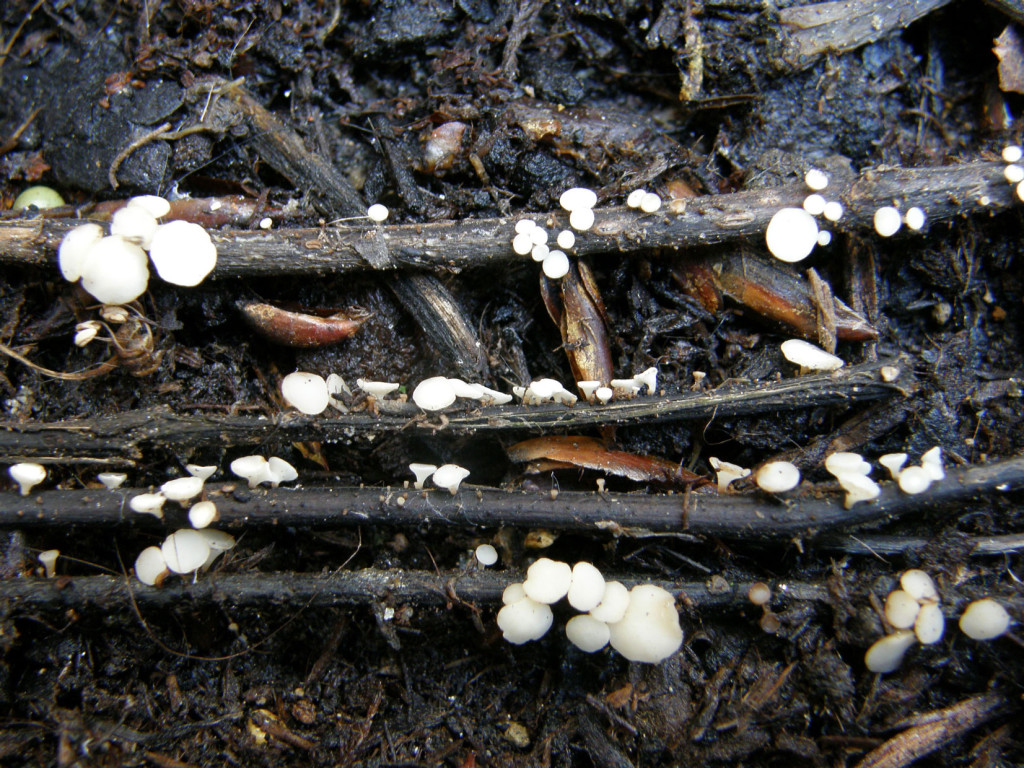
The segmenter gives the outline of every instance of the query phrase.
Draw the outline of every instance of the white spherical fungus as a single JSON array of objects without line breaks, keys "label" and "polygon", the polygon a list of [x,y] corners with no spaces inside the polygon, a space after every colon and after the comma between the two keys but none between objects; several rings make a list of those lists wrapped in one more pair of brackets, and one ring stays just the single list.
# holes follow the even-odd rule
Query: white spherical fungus
[{"label": "white spherical fungus", "polygon": [[188,516],[190,524],[197,529],[205,528],[220,518],[215,503],[211,501],[199,501],[190,508]]},{"label": "white spherical fungus", "polygon": [[640,210],[646,213],[653,213],[657,211],[661,208],[662,202],[660,196],[654,193],[645,193],[640,204]]},{"label": "white spherical fungus", "polygon": [[755,476],[755,480],[759,488],[770,493],[779,493],[791,490],[800,483],[800,471],[794,464],[784,461],[774,461],[763,465],[759,468]]},{"label": "white spherical fungus", "polygon": [[314,373],[302,372],[294,372],[284,377],[281,383],[281,392],[284,399],[288,404],[307,415],[317,415],[324,412],[328,407],[330,399],[328,387],[324,378]]},{"label": "white spherical fungus", "polygon": [[921,607],[919,602],[911,595],[903,590],[894,590],[886,597],[884,612],[887,620],[895,629],[909,629],[913,628]]},{"label": "white spherical fungus", "polygon": [[145,292],[149,277],[146,254],[140,247],[119,237],[109,236],[101,239],[90,248],[80,266],[82,287],[102,304],[124,304],[132,302]]},{"label": "white spherical fungus", "polygon": [[821,194],[811,194],[804,199],[802,206],[805,211],[813,216],[821,215],[824,211],[826,200]]},{"label": "white spherical fungus", "polygon": [[925,645],[937,643],[943,635],[945,619],[938,603],[929,602],[922,605],[914,624],[914,632],[920,642]]},{"label": "white spherical fungus", "polygon": [[168,568],[172,572],[181,574],[193,572],[205,564],[210,553],[210,547],[207,539],[194,529],[180,529],[166,538],[161,546],[161,550]]},{"label": "white spherical fungus", "polygon": [[988,640],[993,639],[1003,634],[1008,630],[1010,623],[1010,617],[1005,608],[999,603],[991,598],[985,598],[973,602],[969,604],[959,620],[959,627],[963,633],[976,640]]},{"label": "white spherical fungus", "polygon": [[533,246],[530,253],[532,260],[538,263],[543,263],[551,251],[551,249],[545,244],[539,244]]},{"label": "white spherical fungus", "polygon": [[810,343],[800,339],[790,339],[780,345],[781,352],[786,359],[799,366],[802,372],[832,372],[844,366],[844,360]]},{"label": "white spherical fungus", "polygon": [[45,480],[47,473],[46,469],[40,464],[32,462],[25,462],[12,465],[8,468],[8,473],[12,480],[19,486],[21,496],[28,496],[33,488]]},{"label": "white spherical fungus", "polygon": [[217,250],[206,230],[198,224],[182,221],[172,221],[157,227],[149,247],[150,255],[157,272],[163,280],[176,285],[190,287],[195,286],[202,282],[215,267],[217,262]]},{"label": "white spherical fungus", "polygon": [[818,235],[817,244],[822,247],[829,246],[832,240],[832,233],[826,230],[821,230]]},{"label": "white spherical fungus", "polygon": [[413,391],[412,396],[413,402],[424,411],[439,411],[453,404],[456,399],[456,393],[449,379],[442,376],[438,376],[425,379],[419,383]]},{"label": "white spherical fungus", "polygon": [[772,255],[782,261],[791,263],[800,261],[808,257],[817,243],[818,227],[814,217],[801,208],[783,208],[774,214],[768,225],[765,235],[767,246]]},{"label": "white spherical fungus", "polygon": [[1009,164],[1004,169],[1004,176],[1009,183],[1016,184],[1024,180],[1024,167],[1016,164]]},{"label": "white spherical fungus", "polygon": [[452,495],[456,494],[463,480],[469,476],[470,471],[460,466],[453,464],[443,464],[432,475],[431,480],[435,485],[448,491]]},{"label": "white spherical fungus", "polygon": [[230,465],[230,471],[235,475],[246,480],[250,488],[255,488],[263,482],[269,482],[269,466],[265,457],[257,455],[250,455],[233,460]]},{"label": "white spherical fungus", "polygon": [[559,201],[562,208],[567,211],[572,212],[578,210],[584,210],[591,209],[597,204],[597,195],[593,190],[586,188],[570,188],[561,194]]},{"label": "white spherical fungus", "polygon": [[158,225],[155,217],[143,207],[128,205],[115,212],[111,218],[110,227],[110,235],[118,236],[145,249],[149,247]]},{"label": "white spherical fungus", "polygon": [[32,207],[41,210],[63,206],[65,202],[61,195],[55,190],[49,187],[41,185],[37,185],[26,188],[16,197],[12,205],[12,211],[20,211]]},{"label": "white spherical fungus", "polygon": [[644,198],[647,193],[645,189],[638,189],[631,191],[627,197],[626,204],[629,208],[640,208],[641,205]]},{"label": "white spherical fungus", "polygon": [[217,470],[217,465],[208,465],[186,464],[186,471],[191,475],[204,481],[210,478]]},{"label": "white spherical fungus", "polygon": [[681,647],[683,636],[674,599],[670,593],[656,585],[638,585],[630,591],[630,601],[622,620],[609,625],[611,646],[630,661],[649,663],[659,663],[673,654]]},{"label": "white spherical fungus", "polygon": [[825,219],[831,222],[837,222],[843,217],[844,209],[841,203],[837,201],[828,201],[823,210],[823,215]]},{"label": "white spherical fungus", "polygon": [[595,221],[594,211],[588,207],[574,210],[570,213],[569,220],[570,227],[578,231],[587,231],[592,227]]},{"label": "white spherical fungus", "polygon": [[523,584],[526,593],[529,598],[538,602],[548,604],[554,603],[566,596],[571,585],[572,577],[572,569],[568,563],[552,560],[548,558],[540,558],[528,568],[527,577]]},{"label": "white spherical fungus", "polygon": [[561,230],[556,239],[556,243],[559,247],[559,248],[567,250],[572,248],[575,244],[575,234],[570,230]]},{"label": "white spherical fungus", "polygon": [[174,479],[165,483],[161,487],[161,492],[164,497],[169,500],[181,502],[187,501],[201,494],[204,486],[204,481],[202,478],[191,476]]},{"label": "white spherical fungus", "polygon": [[920,231],[924,226],[926,222],[926,215],[922,208],[914,206],[908,209],[904,215],[904,222],[908,228],[914,231]]},{"label": "white spherical fungus", "polygon": [[134,566],[136,577],[141,583],[151,586],[159,586],[169,573],[161,547],[151,546],[144,549],[137,557]]},{"label": "white spherical fungus", "polygon": [[814,191],[821,191],[827,188],[829,181],[829,177],[822,171],[813,167],[805,173],[804,181],[808,188]]},{"label": "white spherical fungus", "polygon": [[423,488],[425,483],[438,469],[437,465],[422,463],[410,463],[409,470],[415,475],[414,488],[419,490]]},{"label": "white spherical fungus", "polygon": [[887,635],[874,643],[865,654],[865,665],[869,671],[883,674],[895,671],[900,665],[906,653],[916,642],[916,637],[913,631],[907,630],[899,630],[893,634]]},{"label": "white spherical fungus", "polygon": [[123,473],[106,472],[97,474],[97,480],[109,490],[115,490],[121,487],[127,479],[127,475]]},{"label": "white spherical fungus", "polygon": [[533,244],[536,245],[546,245],[548,241],[548,233],[545,228],[538,226],[529,231],[529,235]]},{"label": "white spherical fungus", "polygon": [[63,277],[70,282],[76,282],[81,278],[82,268],[88,253],[104,236],[103,230],[98,224],[88,223],[74,228],[68,231],[62,240],[58,248],[58,266]]},{"label": "white spherical fungus", "polygon": [[163,506],[167,499],[161,493],[144,493],[136,496],[129,500],[129,507],[132,511],[143,514],[150,514],[159,519],[163,519]]},{"label": "white spherical fungus", "polygon": [[606,586],[604,578],[599,569],[590,563],[581,561],[573,566],[570,585],[567,595],[567,599],[571,606],[582,612],[588,612],[597,607],[603,599]]},{"label": "white spherical fungus", "polygon": [[1003,160],[1008,163],[1015,163],[1020,161],[1024,156],[1024,151],[1019,145],[1009,145],[1004,147],[1001,154]]},{"label": "white spherical fungus", "polygon": [[513,250],[516,254],[525,256],[531,253],[534,245],[528,231],[516,234],[512,241],[512,246]]},{"label": "white spherical fungus", "polygon": [[883,206],[875,211],[873,218],[873,222],[875,230],[881,237],[891,237],[902,227],[902,218],[898,209],[892,206]]},{"label": "white spherical fungus", "polygon": [[480,544],[475,550],[475,556],[477,560],[481,565],[488,566],[494,565],[498,559],[498,553],[494,546],[489,544]]},{"label": "white spherical fungus", "polygon": [[517,221],[514,227],[514,231],[518,234],[528,233],[537,226],[536,222],[532,219],[527,218]]},{"label": "white spherical fungus", "polygon": [[896,479],[897,479],[900,489],[905,493],[912,495],[920,494],[927,490],[930,485],[932,480],[928,472],[923,467],[917,466],[912,466],[901,471]]},{"label": "white spherical fungus", "polygon": [[607,624],[618,622],[623,618],[630,602],[630,592],[620,581],[606,582],[603,597],[599,605],[589,612],[592,617]]},{"label": "white spherical fungus", "polygon": [[919,569],[909,569],[900,576],[900,584],[903,590],[922,603],[939,601],[939,596],[934,582],[927,573]]},{"label": "white spherical fungus", "polygon": [[389,209],[382,204],[377,203],[368,207],[366,216],[375,222],[380,223],[384,222],[389,216]]},{"label": "white spherical fungus", "polygon": [[604,648],[609,642],[611,633],[608,625],[588,615],[584,614],[573,617],[566,623],[565,630],[567,638],[578,648],[587,653],[594,653]]},{"label": "white spherical fungus", "polygon": [[548,605],[536,602],[528,597],[524,597],[517,601],[506,605],[497,613],[497,623],[502,632],[505,640],[516,645],[539,639],[548,631],[553,621],[553,613]]},{"label": "white spherical fungus", "polygon": [[549,252],[543,261],[542,266],[544,274],[550,279],[560,279],[564,277],[568,274],[570,267],[570,263],[566,254],[559,250],[555,250]]},{"label": "white spherical fungus", "polygon": [[164,198],[158,196],[148,195],[143,195],[130,198],[127,204],[130,207],[137,207],[146,211],[152,216],[157,219],[165,216],[170,212],[171,207],[169,202]]}]

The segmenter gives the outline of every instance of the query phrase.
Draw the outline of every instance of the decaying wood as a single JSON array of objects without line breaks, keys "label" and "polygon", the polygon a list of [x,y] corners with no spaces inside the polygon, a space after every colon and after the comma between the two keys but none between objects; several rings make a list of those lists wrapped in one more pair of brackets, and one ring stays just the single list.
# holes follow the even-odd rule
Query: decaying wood
[{"label": "decaying wood", "polygon": [[[487,267],[524,258],[511,251],[514,218],[492,218],[372,227],[350,226],[262,231],[228,230],[212,233],[218,249],[218,263],[212,278],[332,273],[407,268],[450,270]],[[578,233],[574,253],[580,255],[645,253],[654,249],[682,249],[741,241],[761,242],[770,218],[782,207],[800,205],[808,190],[800,183],[779,188],[692,198],[680,214],[671,213],[667,207],[657,214],[646,215],[622,206],[596,209],[596,223],[589,232]],[[849,183],[836,178],[830,186],[830,198],[842,201],[846,212],[835,230],[874,237],[873,211],[898,199],[907,206],[918,205],[928,213],[928,227],[972,213],[994,213],[1020,204],[1003,176],[1003,164],[982,161],[938,168],[868,170]],[[63,234],[82,221],[43,219],[0,221],[0,263],[55,267],[55,253]],[[567,228],[565,212],[553,212],[540,217],[549,228]]]},{"label": "decaying wood", "polygon": [[[135,411],[116,415],[41,424],[33,422],[0,422],[0,455],[8,461],[26,461],[110,464],[113,459],[129,464],[140,458],[147,446],[238,446],[315,440],[349,442],[365,437],[406,430],[418,424],[430,426],[412,404],[382,400],[378,417],[365,412],[311,417],[290,412],[271,419],[252,416],[200,416],[178,415],[165,410]],[[879,368],[890,363],[907,370],[910,366],[889,360],[845,368],[836,374],[813,375],[764,383],[734,383],[714,391],[617,401],[601,406],[579,402],[573,409],[556,403],[529,407],[518,404],[447,413],[444,429],[456,433],[554,429],[574,430],[596,426],[683,420],[709,420],[730,415],[749,414],[834,404],[843,405],[911,393],[917,386],[908,372],[892,383],[881,382]]]},{"label": "decaying wood", "polygon": [[[440,490],[421,491],[403,488],[340,488],[249,490],[243,482],[207,486],[207,497],[217,505],[221,526],[227,530],[249,526],[333,527],[369,524],[419,527],[494,528],[502,526],[554,528],[633,536],[662,532],[756,540],[808,537],[839,528],[907,517],[928,508],[946,509],[955,516],[963,513],[965,503],[1024,486],[1024,457],[947,471],[947,477],[916,497],[904,494],[892,483],[885,483],[878,499],[844,510],[841,490],[826,491],[811,486],[778,499],[758,492],[739,494],[693,493],[683,494],[516,491],[464,485],[455,496]],[[153,517],[130,512],[126,501],[142,490],[102,490],[44,491],[25,497],[12,493],[0,494],[0,526],[107,525],[158,525]],[[168,504],[164,509],[167,520],[186,516]]]}]

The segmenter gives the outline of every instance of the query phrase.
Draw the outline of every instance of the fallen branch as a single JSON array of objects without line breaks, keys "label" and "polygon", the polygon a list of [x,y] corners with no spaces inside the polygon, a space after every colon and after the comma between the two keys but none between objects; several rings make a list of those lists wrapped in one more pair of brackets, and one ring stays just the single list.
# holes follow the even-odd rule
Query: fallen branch
[{"label": "fallen branch", "polygon": [[[213,278],[333,273],[410,268],[456,271],[469,268],[483,268],[510,261],[523,261],[511,250],[514,218],[494,218],[383,226],[333,227],[263,231],[229,230],[212,233],[218,249],[218,262]],[[578,234],[573,253],[580,255],[649,253],[657,249],[682,249],[745,240],[761,243],[769,220],[783,206],[799,206],[808,191],[801,185],[688,199],[678,215],[666,208],[649,216],[621,206],[597,209],[595,226],[588,232]],[[841,232],[873,235],[873,211],[896,200],[925,209],[929,226],[972,213],[990,214],[1014,206],[1014,192],[1003,176],[1001,163],[975,162],[938,168],[868,170],[851,181],[833,179],[828,197],[842,201],[846,214],[833,228]],[[0,263],[54,267],[56,250],[63,235],[82,221],[41,219],[0,221]],[[558,229],[569,226],[563,211],[530,215]]]},{"label": "fallen branch", "polygon": [[[249,490],[241,482],[207,486],[207,498],[215,502],[220,516],[219,526],[229,530],[252,526],[338,527],[366,524],[404,526],[420,529],[436,526],[460,528],[537,527],[597,532],[638,537],[657,532],[761,540],[814,536],[828,530],[900,518],[947,504],[951,514],[961,515],[968,499],[1024,487],[1024,457],[981,465],[948,470],[946,479],[933,485],[924,495],[908,496],[891,483],[884,484],[879,499],[844,510],[841,492],[829,496],[810,485],[793,498],[773,498],[758,492],[725,495],[696,493],[684,494],[507,491],[493,488],[464,486],[454,497],[444,490],[420,491],[402,488],[341,488]],[[12,493],[0,494],[0,527],[155,524],[154,518],[129,511],[126,501],[141,490],[86,490],[82,491],[44,491],[25,498]],[[166,509],[169,520],[185,513]]]},{"label": "fallen branch", "polygon": [[[308,440],[351,442],[360,436],[378,438],[382,433],[404,431],[418,424],[437,429],[439,424],[422,421],[421,412],[410,403],[380,401],[381,415],[375,416],[365,412],[310,418],[290,411],[272,419],[250,416],[185,416],[161,410],[134,411],[116,415],[51,423],[0,422],[0,456],[11,462],[26,460],[59,463],[109,463],[116,458],[128,464],[141,457],[147,446],[234,446],[280,444]],[[525,407],[519,404],[448,413],[445,431],[453,434],[508,431],[573,430],[612,424],[634,424],[686,420],[708,421],[720,417],[798,409],[834,404],[843,405],[911,392],[916,385],[908,371],[891,384],[880,381],[879,368],[895,363],[889,360],[848,367],[837,374],[814,375],[765,383],[730,384],[713,391],[626,400],[599,406],[579,403],[573,408],[555,404]],[[904,361],[894,361],[904,372],[910,366]]]}]

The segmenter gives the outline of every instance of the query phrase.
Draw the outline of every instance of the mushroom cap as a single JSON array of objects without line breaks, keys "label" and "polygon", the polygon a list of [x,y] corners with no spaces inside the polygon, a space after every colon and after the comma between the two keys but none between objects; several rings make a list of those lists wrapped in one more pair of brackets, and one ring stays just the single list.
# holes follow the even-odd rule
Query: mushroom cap
[{"label": "mushroom cap", "polygon": [[577,187],[569,189],[562,193],[559,199],[560,206],[565,210],[571,212],[583,209],[591,209],[597,204],[597,196],[595,192],[588,188]]},{"label": "mushroom cap", "polygon": [[149,277],[146,254],[140,247],[117,236],[108,236],[100,239],[88,251],[80,266],[82,287],[102,304],[125,304],[135,300],[145,292]]},{"label": "mushroom cap", "polygon": [[580,231],[587,231],[593,226],[595,219],[594,211],[590,208],[582,208],[571,211],[569,218],[569,223],[571,228]]},{"label": "mushroom cap", "polygon": [[606,587],[604,578],[599,569],[590,563],[581,561],[575,564],[572,569],[570,585],[567,594],[568,602],[579,611],[586,612],[593,610],[601,603]]},{"label": "mushroom cap", "polygon": [[330,400],[329,390],[325,379],[317,374],[297,371],[289,374],[282,379],[281,386],[281,393],[287,403],[306,415],[318,415],[324,412],[328,407]]},{"label": "mushroom cap", "polygon": [[829,177],[822,171],[813,167],[805,173],[804,181],[808,188],[815,191],[821,191],[828,187]]},{"label": "mushroom cap", "polygon": [[111,218],[110,227],[110,235],[119,236],[130,242],[145,248],[149,247],[158,225],[155,217],[143,206],[128,205],[115,211]]},{"label": "mushroom cap", "polygon": [[97,474],[97,480],[105,486],[109,490],[114,490],[120,487],[127,479],[127,475],[125,473],[103,472]]},{"label": "mushroom cap", "polygon": [[873,217],[874,228],[879,235],[883,237],[891,237],[902,227],[902,218],[898,209],[892,206],[883,206],[876,210]]},{"label": "mushroom cap", "polygon": [[62,240],[58,248],[58,266],[63,277],[70,282],[76,282],[81,278],[82,266],[90,249],[104,237],[103,229],[99,225],[92,223],[87,223],[74,228],[68,231]]},{"label": "mushroom cap", "polygon": [[824,464],[827,471],[837,478],[843,475],[852,474],[869,475],[872,469],[870,463],[864,460],[861,455],[853,452],[840,451],[833,453],[826,457]]},{"label": "mushroom cap", "polygon": [[750,585],[747,596],[751,603],[758,606],[766,605],[770,602],[772,593],[770,587],[766,583],[758,581]]},{"label": "mushroom cap", "polygon": [[843,367],[844,361],[838,357],[829,353],[817,346],[800,339],[791,339],[783,342],[780,346],[783,356],[791,362],[799,366],[803,370],[814,371],[831,372]]},{"label": "mushroom cap", "polygon": [[786,207],[781,209],[774,214],[767,227],[765,237],[768,250],[779,260],[790,263],[801,261],[810,255],[817,243],[818,235],[818,226],[813,216],[801,208]]},{"label": "mushroom cap", "polygon": [[900,581],[902,589],[920,602],[939,602],[939,596],[933,580],[925,571],[918,569],[910,569],[901,574]]},{"label": "mushroom cap", "polygon": [[498,553],[494,546],[486,543],[478,546],[475,550],[475,556],[478,562],[485,566],[490,566],[495,564],[498,559]]},{"label": "mushroom cap", "polygon": [[922,644],[933,644],[938,642],[943,634],[945,621],[939,603],[929,602],[922,605],[916,619],[914,626],[915,635]]},{"label": "mushroom cap", "polygon": [[900,489],[905,493],[913,495],[924,492],[930,485],[932,480],[927,470],[920,466],[911,466],[899,472],[897,479]]},{"label": "mushroom cap", "polygon": [[218,512],[215,504],[211,501],[199,501],[190,508],[188,516],[190,524],[197,529],[205,528],[218,519]]},{"label": "mushroom cap", "polygon": [[571,585],[572,577],[572,568],[567,563],[546,558],[540,558],[527,569],[527,577],[523,584],[524,590],[529,598],[538,602],[548,604],[554,603],[566,596]]},{"label": "mushroom cap", "polygon": [[611,634],[608,624],[598,620],[587,614],[582,614],[572,618],[566,623],[565,630],[567,638],[578,648],[587,653],[593,653],[602,649],[608,644]]},{"label": "mushroom cap", "polygon": [[233,474],[248,481],[250,488],[255,488],[259,483],[270,481],[268,461],[262,456],[256,455],[252,455],[239,458],[232,461],[229,468]]},{"label": "mushroom cap", "polygon": [[542,265],[542,269],[545,275],[550,279],[560,279],[564,277],[568,274],[570,267],[569,259],[563,251],[559,250],[553,250],[548,253],[543,260]]},{"label": "mushroom cap", "polygon": [[45,480],[47,473],[46,469],[40,464],[32,462],[24,462],[11,465],[8,469],[8,474],[19,486],[21,495],[27,496],[33,487]]},{"label": "mushroom cap", "polygon": [[622,619],[610,625],[610,643],[615,650],[631,661],[650,663],[658,663],[676,652],[682,644],[683,636],[673,596],[663,588],[653,585],[638,585],[631,590],[629,604]]},{"label": "mushroom cap", "polygon": [[207,231],[200,225],[191,222],[179,221],[172,221],[158,226],[152,238],[149,249],[151,258],[158,274],[164,281],[177,285],[190,287],[200,284],[215,267],[217,262],[217,251]]},{"label": "mushroom cap", "polygon": [[271,482],[275,487],[282,482],[290,482],[298,479],[298,472],[290,463],[278,457],[269,457],[267,464],[267,471]]},{"label": "mushroom cap", "polygon": [[438,469],[437,465],[422,463],[410,463],[409,470],[415,475],[415,487],[418,489],[422,488],[425,481],[431,477]]},{"label": "mushroom cap", "polygon": [[382,204],[376,203],[368,207],[366,216],[375,222],[380,223],[386,220],[389,215],[389,209]]},{"label": "mushroom cap", "polygon": [[186,464],[186,471],[191,475],[205,481],[211,477],[217,470],[217,465],[208,465]]},{"label": "mushroom cap", "polygon": [[661,208],[662,201],[659,195],[654,193],[646,192],[645,193],[642,198],[639,206],[640,210],[646,213],[653,213]]},{"label": "mushroom cap", "polygon": [[152,195],[139,195],[129,199],[127,205],[131,207],[136,207],[141,208],[146,211],[155,218],[160,218],[167,215],[170,211],[171,205],[165,198]]},{"label": "mushroom cap", "polygon": [[168,568],[173,572],[182,574],[193,572],[204,565],[210,553],[210,546],[208,540],[198,531],[191,529],[179,529],[166,538],[161,547],[162,552]]},{"label": "mushroom cap", "polygon": [[469,476],[470,471],[460,466],[453,464],[445,464],[441,466],[432,474],[431,479],[436,486],[447,490],[454,495],[465,478]]},{"label": "mushroom cap", "polygon": [[885,615],[890,624],[897,629],[909,629],[913,628],[921,608],[920,603],[911,595],[903,590],[895,590],[887,596],[885,603]]},{"label": "mushroom cap", "polygon": [[590,611],[590,615],[596,619],[605,623],[612,623],[620,621],[624,616],[630,601],[630,592],[620,581],[606,582],[604,596],[599,605]]},{"label": "mushroom cap", "polygon": [[162,508],[166,499],[161,493],[144,493],[135,496],[129,500],[129,508],[136,513],[149,514],[163,520],[163,513]]},{"label": "mushroom cap", "polygon": [[161,492],[165,498],[174,501],[184,502],[197,496],[202,492],[205,481],[201,478],[190,475],[186,477],[174,479],[165,483],[161,487]]},{"label": "mushroom cap", "polygon": [[775,461],[764,464],[758,470],[755,476],[755,481],[761,489],[771,493],[778,493],[788,491],[796,487],[800,481],[800,473],[798,468],[790,462],[780,461]]},{"label": "mushroom cap", "polygon": [[844,502],[844,507],[849,510],[856,502],[872,500],[880,495],[881,489],[875,482],[865,475],[854,473],[849,473],[837,476],[837,480],[843,489],[848,492]]},{"label": "mushroom cap", "polygon": [[401,385],[397,383],[378,381],[373,381],[360,378],[355,381],[358,387],[368,394],[377,397],[383,397],[397,390]]},{"label": "mushroom cap", "polygon": [[975,640],[989,640],[999,636],[1006,632],[1010,624],[1010,616],[1004,607],[992,598],[983,598],[969,604],[959,620],[959,625],[962,632]]},{"label": "mushroom cap", "polygon": [[903,467],[906,462],[908,457],[906,453],[891,453],[880,456],[878,460],[879,464],[886,468],[894,480],[898,480]]},{"label": "mushroom cap", "polygon": [[914,632],[909,630],[899,630],[877,640],[868,650],[865,655],[865,665],[869,671],[877,673],[888,673],[896,670],[900,665],[907,651],[917,640]]},{"label": "mushroom cap", "polygon": [[154,546],[146,547],[137,557],[134,565],[136,576],[141,583],[151,586],[157,586],[169,573],[163,553],[162,548]]},{"label": "mushroom cap", "polygon": [[425,379],[419,383],[413,391],[412,396],[413,402],[424,411],[439,411],[453,404],[456,399],[455,390],[450,380],[443,376],[436,376]]},{"label": "mushroom cap", "polygon": [[503,590],[502,601],[505,606],[516,602],[526,597],[525,589],[523,588],[523,584],[518,582],[510,584]]},{"label": "mushroom cap", "polygon": [[497,614],[497,624],[503,633],[504,639],[511,643],[519,645],[542,637],[550,627],[553,621],[553,613],[548,605],[536,602],[528,597],[524,597],[519,600],[504,606]]}]

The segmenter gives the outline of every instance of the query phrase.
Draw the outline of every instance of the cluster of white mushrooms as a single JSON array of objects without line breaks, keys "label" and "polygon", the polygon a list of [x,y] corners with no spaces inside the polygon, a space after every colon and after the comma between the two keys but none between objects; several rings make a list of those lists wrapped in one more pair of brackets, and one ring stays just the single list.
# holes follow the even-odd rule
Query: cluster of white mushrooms
[{"label": "cluster of white mushrooms", "polygon": [[607,582],[595,566],[587,562],[579,562],[574,565],[541,557],[528,568],[526,581],[511,584],[505,589],[502,598],[504,605],[497,615],[497,623],[507,641],[517,645],[542,638],[554,622],[551,605],[564,598],[580,613],[568,621],[565,628],[568,640],[585,652],[594,653],[609,645],[630,661],[659,663],[680,649],[683,637],[673,595],[660,587],[648,584],[635,586],[631,591],[618,581]]},{"label": "cluster of white mushrooms", "polygon": [[172,284],[191,287],[199,284],[216,267],[217,251],[209,235],[201,225],[178,220],[162,224],[157,221],[169,213],[171,205],[160,196],[133,197],[111,217],[109,236],[97,223],[87,223],[70,230],[63,239],[58,250],[58,263],[62,275],[70,282],[80,282],[83,288],[105,306],[131,303],[144,293],[148,285],[150,259],[160,278]]},{"label": "cluster of white mushrooms", "polygon": [[1007,164],[1004,170],[1004,176],[1009,183],[1014,186],[1018,198],[1024,201],[1024,165],[1020,164],[1024,156],[1024,151],[1019,145],[1008,145],[1002,149],[1002,158]]},{"label": "cluster of white mushrooms", "polygon": [[[910,569],[900,576],[900,588],[889,593],[884,604],[884,618],[894,631],[877,640],[865,653],[865,665],[872,672],[889,673],[899,668],[906,653],[915,644],[931,645],[940,641],[944,633],[945,621],[938,592],[931,577],[921,569]],[[976,640],[990,640],[1004,634],[1010,626],[1010,616],[999,603],[989,597],[969,604],[960,619],[959,625],[963,633]]]},{"label": "cluster of white mushrooms", "polygon": [[409,468],[415,477],[414,488],[418,490],[423,489],[428,478],[437,487],[448,491],[452,495],[456,494],[461,484],[470,474],[469,470],[455,464],[445,464],[440,466],[423,463],[410,463]]}]

